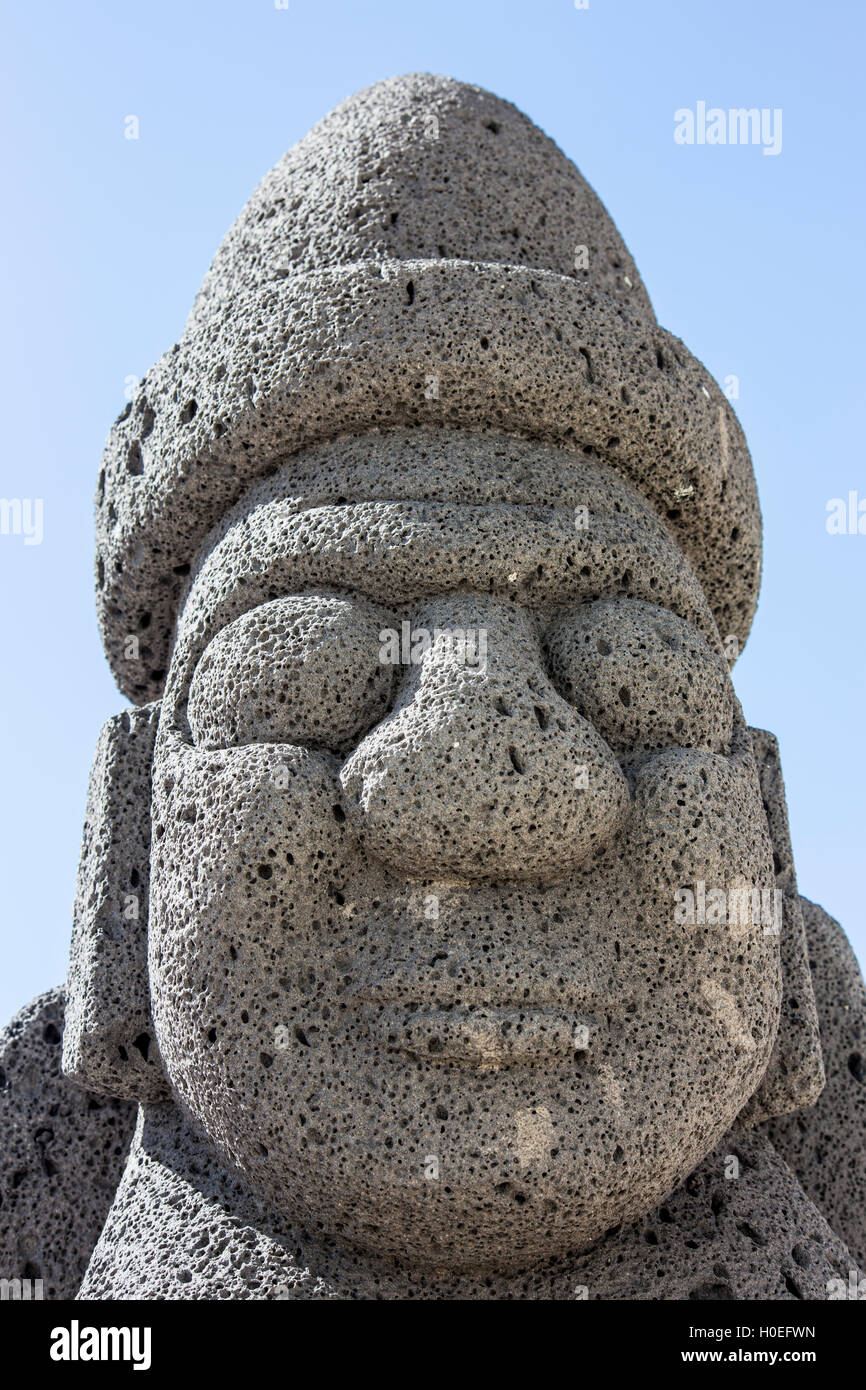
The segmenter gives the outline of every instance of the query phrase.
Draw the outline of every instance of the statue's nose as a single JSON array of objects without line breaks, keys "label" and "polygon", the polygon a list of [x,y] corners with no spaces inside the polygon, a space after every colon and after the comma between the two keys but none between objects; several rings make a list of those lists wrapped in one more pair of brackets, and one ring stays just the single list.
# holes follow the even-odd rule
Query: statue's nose
[{"label": "statue's nose", "polygon": [[420,877],[553,878],[578,866],[612,838],[622,824],[629,802],[628,787],[613,752],[585,719],[557,694],[544,669],[538,631],[530,614],[515,605],[474,595],[454,595],[429,602],[416,613],[410,630],[394,635],[393,654],[407,662],[397,702],[391,713],[367,735],[344,764],[341,780],[350,817],[367,848],[396,870]]}]

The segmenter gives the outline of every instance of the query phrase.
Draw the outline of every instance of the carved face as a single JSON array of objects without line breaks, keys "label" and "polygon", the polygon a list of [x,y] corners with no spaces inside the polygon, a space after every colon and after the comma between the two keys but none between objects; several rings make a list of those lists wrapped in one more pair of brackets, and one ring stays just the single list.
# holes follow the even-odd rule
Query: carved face
[{"label": "carved face", "polygon": [[378,1253],[459,1268],[516,1269],[584,1247],[620,1221],[640,1215],[680,1182],[728,1127],[764,1073],[779,1014],[778,940],[761,922],[681,921],[680,888],[773,887],[772,858],[751,750],[701,590],[660,524],[605,478],[584,531],[563,507],[388,501],[318,506],[262,490],[214,543],[187,597],[168,681],[154,767],[150,942],[151,994],[160,1046],[174,1090],[199,1124],[280,1219]]}]

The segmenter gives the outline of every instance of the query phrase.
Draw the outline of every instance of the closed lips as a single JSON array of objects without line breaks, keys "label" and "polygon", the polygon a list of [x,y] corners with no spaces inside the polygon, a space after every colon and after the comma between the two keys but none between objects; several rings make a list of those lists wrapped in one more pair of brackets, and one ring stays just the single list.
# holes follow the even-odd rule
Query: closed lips
[{"label": "closed lips", "polygon": [[573,1056],[586,1051],[601,1020],[624,1007],[588,975],[587,964],[564,952],[552,958],[534,953],[503,953],[479,958],[460,952],[441,952],[387,968],[348,995],[367,1014],[372,1033],[390,1050],[405,1053],[430,1061],[457,1062],[485,1069]]},{"label": "closed lips", "polygon": [[408,1013],[398,1009],[385,1009],[378,1019],[374,1030],[389,1050],[405,1053],[431,1061],[456,1062],[484,1069],[495,1069],[504,1065],[530,1064],[556,1058],[569,1057],[588,1049],[591,1028],[568,1011],[513,1007],[479,1008],[462,1006],[451,1009],[420,1010]]}]

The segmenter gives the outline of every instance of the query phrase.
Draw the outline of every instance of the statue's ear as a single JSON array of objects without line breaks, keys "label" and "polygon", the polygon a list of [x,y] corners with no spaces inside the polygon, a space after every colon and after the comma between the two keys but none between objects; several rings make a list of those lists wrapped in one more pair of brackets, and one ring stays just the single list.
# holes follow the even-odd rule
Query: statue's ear
[{"label": "statue's ear", "polygon": [[151,770],[160,703],[128,710],[108,721],[101,731],[91,773],[74,911],[74,922],[67,986],[62,1065],[65,1073],[88,1090],[121,1098],[152,1101],[165,1097],[168,1090],[152,1024],[147,971],[147,935],[151,833]]},{"label": "statue's ear", "polygon": [[777,741],[773,734],[762,730],[750,729],[773,850],[777,889],[781,892],[783,905],[780,945],[783,990],[779,1028],[768,1068],[760,1085],[739,1116],[739,1122],[750,1126],[814,1104],[823,1089],[825,1079],[817,1013],[810,972],[805,931],[792,854],[784,788]]}]

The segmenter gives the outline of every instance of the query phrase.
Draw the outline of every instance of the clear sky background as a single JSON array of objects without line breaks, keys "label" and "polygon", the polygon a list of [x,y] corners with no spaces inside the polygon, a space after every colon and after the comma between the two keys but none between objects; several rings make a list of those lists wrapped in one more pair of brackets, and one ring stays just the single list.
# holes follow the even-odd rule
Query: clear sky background
[{"label": "clear sky background", "polygon": [[[65,976],[74,884],[89,767],[100,725],[126,703],[113,686],[98,640],[92,594],[92,501],[103,440],[124,402],[125,380],[142,374],[177,339],[209,258],[260,178],[307,129],[350,92],[397,72],[432,70],[486,86],[521,106],[574,159],[610,209],[642,273],[661,324],[680,336],[719,381],[739,377],[738,411],[752,450],[764,514],[766,567],[758,616],[734,680],[749,722],[772,729],[780,739],[800,889],[840,918],[865,961],[864,890],[864,587],[866,535],[829,536],[825,528],[827,500],[866,490],[864,455],[864,9],[858,0],[594,0],[580,12],[571,0],[289,1],[287,10],[268,0],[147,0],[144,4],[15,0],[3,8],[3,218],[0,227],[3,316],[0,497],[44,499],[44,540],[28,548],[20,536],[0,536],[3,677],[0,686],[2,945],[0,1020]],[[674,111],[706,105],[783,109],[782,152],[769,158],[757,147],[678,146],[673,139]],[[123,138],[128,115],[141,121],[138,141]]]}]

